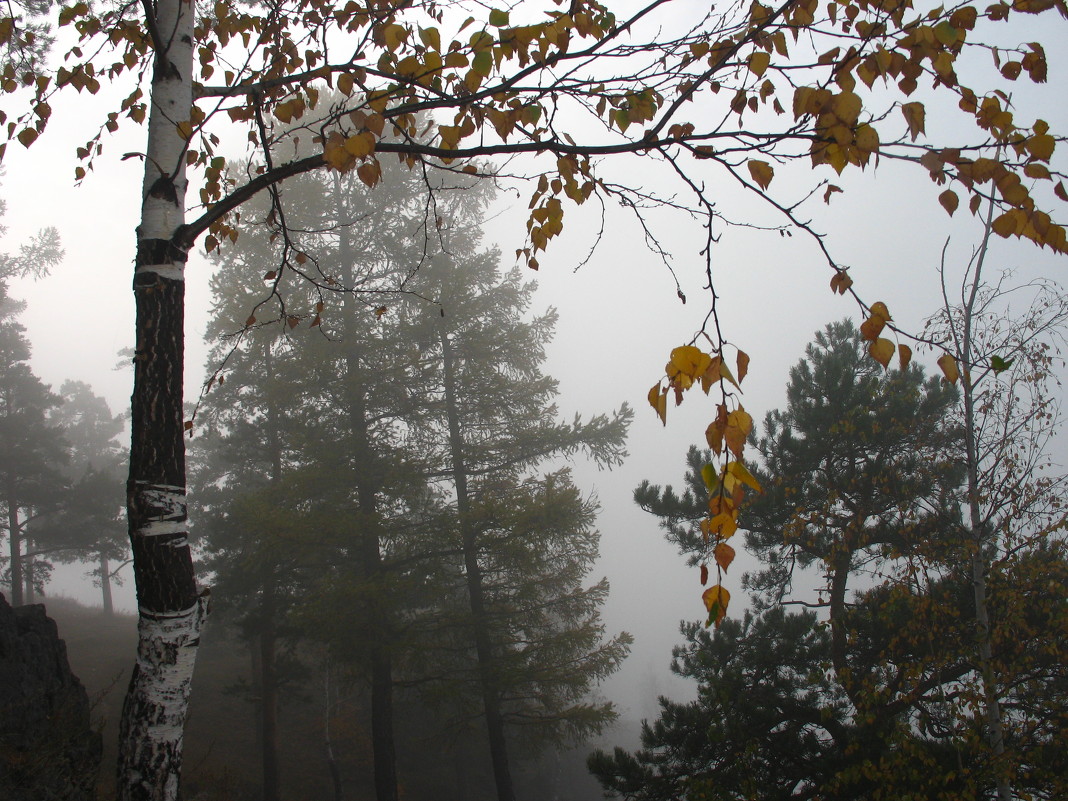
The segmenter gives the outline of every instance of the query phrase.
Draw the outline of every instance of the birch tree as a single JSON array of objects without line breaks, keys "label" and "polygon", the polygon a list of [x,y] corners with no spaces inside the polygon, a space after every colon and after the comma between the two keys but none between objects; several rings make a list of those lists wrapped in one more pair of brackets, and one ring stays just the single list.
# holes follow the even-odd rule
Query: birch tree
[{"label": "birch tree", "polygon": [[[1020,713],[1012,688],[1026,686],[1019,676],[1030,672],[1029,658],[1012,645],[1028,629],[1017,606],[1021,588],[1041,581],[1044,572],[1055,582],[1057,563],[1063,560],[1064,532],[1068,520],[1061,501],[1068,478],[1056,469],[1049,453],[1059,426],[1058,371],[1062,368],[1068,303],[1060,286],[1041,279],[1017,283],[1011,273],[1003,273],[990,282],[986,272],[992,227],[989,215],[981,242],[972,253],[952,301],[945,250],[940,267],[945,306],[929,320],[926,333],[943,350],[939,360],[952,366],[948,377],[961,385],[959,416],[962,427],[962,462],[966,469],[961,521],[962,557],[968,565],[972,596],[977,671],[971,686],[975,704],[983,710],[985,742],[997,759],[998,799],[1012,801],[1014,777],[1028,781],[1029,750],[1042,747],[1041,727],[1024,724],[1029,715]],[[1050,615],[1046,623],[1051,633],[1064,629],[1057,596],[1041,592],[1027,601]],[[1047,687],[1047,696],[1051,702],[1060,695]]]},{"label": "birch tree", "polygon": [[[949,213],[992,197],[999,211],[993,226],[999,236],[1024,238],[1063,253],[1066,231],[1056,216],[1066,198],[1062,169],[1053,160],[1059,139],[1045,120],[1016,119],[1003,86],[1019,78],[1045,83],[1048,67],[1041,41],[1014,47],[994,46],[991,27],[1023,15],[1066,14],[1063,0],[928,7],[909,0],[850,0],[821,7],[817,0],[786,0],[778,6],[733,4],[700,12],[661,0],[618,14],[595,0],[500,8],[443,6],[292,0],[261,6],[223,0],[201,10],[187,0],[149,0],[141,4],[14,3],[0,16],[1,90],[14,101],[0,116],[8,128],[2,156],[32,145],[46,129],[54,104],[70,91],[97,93],[105,81],[120,86],[120,107],[101,112],[101,128],[74,154],[78,180],[108,158],[106,134],[125,124],[148,125],[134,276],[137,319],[128,513],[140,618],[140,647],[122,724],[122,798],[174,798],[178,794],[182,728],[199,634],[208,610],[208,593],[197,585],[186,538],[182,403],[184,268],[190,248],[201,238],[209,251],[238,235],[241,204],[262,190],[281,203],[280,186],[290,176],[317,169],[353,170],[370,189],[383,180],[380,159],[392,153],[415,170],[485,171],[478,158],[529,154],[530,220],[517,254],[533,269],[564,228],[565,206],[618,200],[637,213],[654,199],[640,184],[622,185],[598,176],[596,159],[634,153],[652,161],[686,198],[667,201],[704,224],[710,312],[707,348],[678,351],[649,400],[663,418],[668,396],[698,386],[717,393],[717,418],[744,411],[722,366],[733,353],[718,324],[710,248],[724,219],[708,189],[724,179],[760,196],[782,217],[784,229],[807,234],[824,255],[835,291],[853,293],[851,277],[801,211],[793,192],[770,190],[779,164],[804,158],[814,166],[810,197],[830,196],[840,188],[819,178],[890,159],[916,164],[944,188],[938,198]],[[974,135],[926,137],[925,99],[910,99],[922,86],[956,103]],[[242,179],[228,179],[218,131],[242,125],[255,163]],[[76,43],[53,73],[39,56],[44,29],[71,25]],[[992,50],[1000,70],[996,78],[970,80],[965,55]],[[740,482],[744,466],[739,447],[718,454],[724,487]],[[719,536],[735,524],[742,499],[725,490],[716,515]],[[295,250],[276,279],[281,284],[309,275]],[[296,135],[316,143],[318,153],[293,158]],[[187,166],[195,170],[194,213],[187,220]],[[885,305],[872,303],[869,318],[894,326]],[[426,139],[416,128],[419,111],[435,115]],[[324,87],[335,86],[347,100],[321,104]],[[895,344],[882,336],[875,353],[888,361]]]}]

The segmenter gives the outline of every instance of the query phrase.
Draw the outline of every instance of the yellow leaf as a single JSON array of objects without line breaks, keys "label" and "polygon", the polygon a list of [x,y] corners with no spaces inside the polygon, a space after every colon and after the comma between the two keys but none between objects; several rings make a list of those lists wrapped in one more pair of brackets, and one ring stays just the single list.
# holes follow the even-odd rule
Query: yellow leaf
[{"label": "yellow leaf", "polygon": [[886,369],[896,350],[894,345],[891,341],[884,338],[878,338],[869,345],[869,354]]},{"label": "yellow leaf", "polygon": [[1017,223],[1018,219],[1017,210],[1012,210],[1002,214],[992,222],[992,230],[1000,237],[1005,238],[1017,233],[1018,227]]},{"label": "yellow leaf", "polygon": [[408,29],[402,25],[394,23],[384,26],[381,30],[382,41],[386,48],[391,52],[396,50],[408,35]]},{"label": "yellow leaf", "polygon": [[721,512],[709,520],[707,527],[708,533],[713,534],[720,540],[726,540],[732,537],[737,530],[737,522],[735,516],[728,512]]},{"label": "yellow leaf", "polygon": [[956,384],[959,378],[959,371],[956,359],[951,355],[947,353],[941,356],[937,361],[938,366],[942,370],[944,377],[949,383]]},{"label": "yellow leaf", "polygon": [[877,339],[886,325],[886,321],[883,317],[873,314],[860,326],[860,332],[865,340],[873,342]]},{"label": "yellow leaf", "polygon": [[873,304],[870,308],[871,315],[881,317],[884,321],[888,322],[892,320],[892,318],[885,303],[880,301]]},{"label": "yellow leaf", "polygon": [[749,56],[748,64],[750,71],[758,78],[763,76],[770,63],[770,54],[763,51],[755,51]]},{"label": "yellow leaf", "polygon": [[702,599],[709,614],[709,623],[713,623],[718,627],[724,618],[729,604],[730,594],[722,585],[718,584],[705,590],[702,595]]},{"label": "yellow leaf", "polygon": [[912,357],[912,349],[907,345],[902,343],[898,345],[899,363],[900,368],[903,372],[907,369]]},{"label": "yellow leaf", "polygon": [[764,492],[755,477],[751,474],[742,462],[738,461],[733,461],[727,464],[727,473],[733,476],[739,481],[757,492]]},{"label": "yellow leaf", "polygon": [[878,151],[880,142],[878,133],[874,127],[868,124],[862,124],[856,130],[854,140],[857,148],[867,153],[873,153]]},{"label": "yellow leaf", "polygon": [[351,95],[354,87],[354,79],[352,75],[348,73],[342,73],[337,80],[337,89],[343,94],[347,96]]},{"label": "yellow leaf", "polygon": [[695,346],[688,345],[678,347],[672,350],[669,363],[666,367],[667,375],[672,382],[679,385],[684,389],[688,389],[698,377],[705,373],[712,361],[711,357]]},{"label": "yellow leaf", "polygon": [[744,352],[739,349],[737,356],[736,363],[738,375],[737,378],[740,383],[743,380],[747,374],[750,357]]},{"label": "yellow leaf", "polygon": [[424,46],[430,50],[440,52],[441,46],[440,34],[437,28],[427,28],[429,29],[418,28],[418,34],[420,39]]},{"label": "yellow leaf", "polygon": [[647,397],[650,404],[654,409],[664,425],[666,425],[667,393],[662,390],[659,382],[650,389]]},{"label": "yellow leaf", "polygon": [[1032,136],[1025,141],[1025,146],[1030,154],[1035,158],[1044,161],[1048,161],[1054,152],[1056,141],[1052,135],[1046,134]]},{"label": "yellow leaf", "polygon": [[356,158],[362,159],[374,152],[376,144],[376,140],[374,135],[368,131],[363,132],[346,138],[344,145],[346,151]]},{"label": "yellow leaf", "polygon": [[763,189],[767,189],[774,176],[774,169],[766,162],[758,160],[748,160],[748,166],[749,170],[755,182]]},{"label": "yellow leaf", "polygon": [[925,132],[925,109],[923,104],[919,102],[912,102],[901,105],[901,109],[908,125],[910,134],[913,141],[915,141],[919,134]]}]

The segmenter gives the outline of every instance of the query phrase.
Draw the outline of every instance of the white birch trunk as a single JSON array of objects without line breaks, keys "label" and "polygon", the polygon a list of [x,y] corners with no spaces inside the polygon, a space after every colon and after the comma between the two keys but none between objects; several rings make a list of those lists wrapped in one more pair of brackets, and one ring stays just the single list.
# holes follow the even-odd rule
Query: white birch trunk
[{"label": "white birch trunk", "polygon": [[190,0],[156,0],[155,19],[146,20],[157,45],[151,92],[141,221],[138,227],[134,282],[137,319],[128,510],[139,611],[139,647],[120,725],[118,792],[119,801],[178,801],[184,725],[200,632],[208,612],[208,594],[197,590],[187,538],[184,449],[182,419],[184,347],[184,271],[186,255],[180,236],[184,222],[186,141],[178,126],[191,118],[192,98],[194,6]]}]

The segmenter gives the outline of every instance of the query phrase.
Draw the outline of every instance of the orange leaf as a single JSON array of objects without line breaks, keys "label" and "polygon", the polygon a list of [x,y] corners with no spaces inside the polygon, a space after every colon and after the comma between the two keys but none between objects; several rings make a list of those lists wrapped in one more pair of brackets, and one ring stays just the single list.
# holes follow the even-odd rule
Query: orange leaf
[{"label": "orange leaf", "polygon": [[958,196],[951,190],[947,189],[939,195],[939,202],[946,210],[951,217],[958,207],[959,201]]},{"label": "orange leaf", "polygon": [[912,349],[907,345],[899,343],[898,348],[900,370],[904,371],[907,369],[912,357]]},{"label": "orange leaf", "polygon": [[748,160],[748,168],[755,182],[763,189],[767,189],[774,176],[774,169],[766,162],[758,160]]},{"label": "orange leaf", "polygon": [[956,384],[959,378],[959,371],[957,361],[952,355],[945,353],[937,361],[938,366],[942,370],[945,380],[952,384]]},{"label": "orange leaf", "polygon": [[744,352],[739,349],[736,362],[738,375],[736,379],[740,382],[744,379],[747,374],[750,357]]},{"label": "orange leaf", "polygon": [[717,564],[722,570],[726,571],[735,558],[736,553],[733,547],[724,542],[720,542],[715,547],[713,553],[714,558]]},{"label": "orange leaf", "polygon": [[853,284],[853,282],[846,271],[842,270],[836,270],[835,274],[832,278],[830,284],[833,293],[844,295]]}]

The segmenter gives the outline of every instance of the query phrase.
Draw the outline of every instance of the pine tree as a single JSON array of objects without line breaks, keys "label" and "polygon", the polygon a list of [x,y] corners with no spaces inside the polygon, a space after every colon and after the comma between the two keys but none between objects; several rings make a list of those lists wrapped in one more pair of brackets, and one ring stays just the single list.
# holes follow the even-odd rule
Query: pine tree
[{"label": "pine tree", "polygon": [[[404,383],[389,376],[398,346],[389,337],[378,310],[383,298],[396,292],[420,256],[419,228],[426,211],[413,205],[414,192],[400,180],[372,198],[350,191],[354,179],[314,174],[294,183],[283,201],[276,197],[264,216],[285,214],[290,226],[306,235],[272,242],[268,225],[228,254],[214,280],[215,318],[208,335],[216,339],[211,364],[225,361],[224,382],[209,394],[200,414],[211,426],[201,479],[209,487],[210,525],[206,527],[221,591],[232,591],[250,607],[244,628],[258,640],[264,777],[269,799],[278,793],[276,711],[279,681],[273,669],[277,639],[293,640],[294,629],[285,622],[300,596],[302,621],[334,602],[331,593],[351,580],[358,584],[359,628],[369,649],[360,654],[371,691],[371,722],[377,798],[390,801],[398,796],[393,726],[392,605],[396,602],[386,540],[397,525],[407,526],[406,508],[423,503],[421,472],[404,467],[407,457],[400,452],[401,419],[412,407]],[[306,297],[281,304],[276,272],[267,270],[268,289],[259,295],[249,287],[290,248],[299,248],[309,266],[344,293],[336,316],[320,319],[321,298]]]},{"label": "pine tree", "polygon": [[[748,547],[760,555],[764,568],[745,580],[754,593],[755,610],[741,623],[727,622],[712,636],[695,625],[684,628],[689,645],[677,652],[676,670],[700,681],[700,699],[690,706],[663,702],[661,720],[645,729],[640,753],[597,754],[590,763],[606,788],[632,799],[674,798],[666,788],[686,787],[693,797],[777,799],[818,797],[826,799],[983,798],[995,787],[979,741],[953,726],[954,698],[972,669],[966,625],[970,586],[961,562],[946,558],[956,547],[952,533],[960,520],[959,487],[963,477],[954,455],[960,436],[950,413],[957,397],[949,385],[925,379],[917,367],[885,374],[865,361],[861,341],[852,326],[842,322],[822,331],[791,373],[786,409],[768,414],[757,446],[764,465],[758,476],[765,491],[752,505],[746,518]],[[711,563],[699,525],[706,501],[700,467],[708,458],[690,449],[685,493],[644,484],[635,493],[640,506],[658,515],[668,534],[695,563]],[[823,575],[814,600],[802,588],[814,568]],[[807,652],[798,659],[775,651],[804,641]],[[786,605],[809,606],[822,614],[786,614]],[[694,719],[709,723],[694,732]]]},{"label": "pine tree", "polygon": [[123,516],[127,462],[126,452],[116,439],[126,426],[121,415],[113,415],[105,399],[94,394],[90,386],[84,382],[67,380],[60,386],[60,402],[49,414],[50,423],[61,428],[70,447],[69,460],[62,471],[68,487],[58,509],[43,522],[45,533],[38,539],[65,561],[85,560],[88,555],[96,561],[92,576],[101,589],[103,609],[107,616],[114,613],[112,585],[129,554],[129,543]]},{"label": "pine tree", "polygon": [[[617,463],[624,456],[623,442],[631,413],[626,405],[613,414],[562,424],[554,403],[558,383],[541,371],[555,323],[555,311],[528,317],[534,285],[523,282],[517,270],[498,274],[496,252],[479,251],[478,220],[458,214],[452,218],[445,248],[418,274],[418,292],[437,304],[411,305],[409,339],[419,344],[421,363],[431,370],[422,376],[435,405],[418,436],[440,465],[440,474],[448,478],[455,505],[455,522],[481,701],[498,801],[511,801],[515,796],[506,733],[509,717],[522,718],[523,712],[510,710],[509,692],[522,690],[538,669],[547,675],[554,670],[552,659],[573,660],[584,667],[574,679],[585,692],[596,679],[614,670],[629,648],[627,634],[604,641],[600,636],[575,640],[571,649],[552,656],[547,640],[597,628],[596,601],[588,604],[586,613],[556,618],[554,634],[531,638],[531,652],[544,644],[548,659],[532,660],[533,670],[526,676],[514,666],[516,631],[509,632],[506,619],[520,611],[504,589],[510,583],[521,585],[525,575],[544,575],[537,558],[512,571],[495,562],[515,529],[498,529],[491,511],[494,498],[514,494],[548,460],[583,451],[604,467]],[[598,730],[614,713],[605,705],[582,724],[578,720],[593,709],[577,710],[570,723],[580,730]],[[537,698],[544,716],[565,715],[549,693]],[[573,584],[552,600],[562,609],[578,587]],[[590,565],[587,557],[577,556],[571,566],[583,576]],[[604,659],[582,663],[598,652]],[[588,597],[603,598],[604,588]]]},{"label": "pine tree", "polygon": [[[17,321],[26,304],[10,296],[9,280],[15,277],[44,275],[62,256],[55,229],[45,229],[20,248],[18,255],[0,254],[0,454],[0,502],[5,507],[1,527],[8,535],[8,557],[5,571],[14,607],[29,601],[46,580],[50,565],[37,557],[32,548],[34,520],[58,505],[64,485],[61,468],[66,459],[66,444],[59,428],[49,422],[49,414],[60,400],[33,372],[28,363],[31,351],[24,327]],[[0,218],[5,208],[0,200]]]}]

